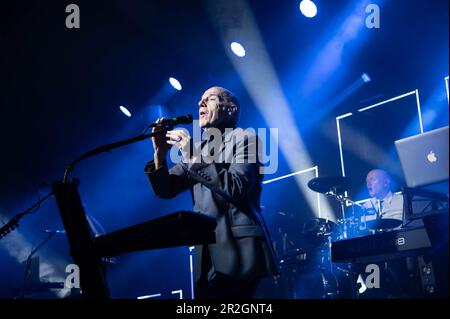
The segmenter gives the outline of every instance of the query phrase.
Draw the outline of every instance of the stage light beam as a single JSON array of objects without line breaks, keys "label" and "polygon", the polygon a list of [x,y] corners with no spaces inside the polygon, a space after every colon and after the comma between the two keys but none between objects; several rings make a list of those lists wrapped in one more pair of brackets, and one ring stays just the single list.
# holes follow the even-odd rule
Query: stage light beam
[{"label": "stage light beam", "polygon": [[[223,43],[230,60],[241,79],[252,101],[258,108],[268,127],[278,129],[279,134],[285,137],[279,141],[279,149],[284,155],[290,171],[295,172],[308,168],[313,167],[311,158],[301,136],[292,112],[292,108],[287,99],[265,46],[257,24],[250,8],[245,1],[229,1],[228,11],[232,16],[223,13],[223,7],[212,1],[207,7],[211,16],[211,20],[223,39]],[[245,40],[252,58],[240,64],[229,49],[230,30],[234,30],[234,21],[238,21],[240,25],[239,30],[239,37]],[[295,175],[294,178],[308,205],[315,216],[319,215],[316,195],[311,192],[307,186],[308,181],[302,175]],[[330,212],[329,219],[336,219],[330,206],[325,202],[325,211]]]}]

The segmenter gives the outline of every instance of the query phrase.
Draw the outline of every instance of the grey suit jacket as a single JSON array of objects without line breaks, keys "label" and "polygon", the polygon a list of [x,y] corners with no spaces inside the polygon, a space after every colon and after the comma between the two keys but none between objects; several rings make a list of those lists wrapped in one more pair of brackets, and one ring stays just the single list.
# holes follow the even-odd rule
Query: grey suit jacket
[{"label": "grey suit jacket", "polygon": [[[145,172],[156,195],[161,198],[172,198],[184,191],[190,189],[193,198],[194,210],[215,218],[217,222],[216,233],[216,243],[208,245],[212,263],[216,271],[245,280],[251,280],[278,273],[278,267],[272,247],[261,213],[260,202],[262,175],[259,170],[260,164],[257,160],[257,138],[244,133],[240,128],[224,133],[220,152],[216,154],[216,159],[224,156],[229,160],[225,162],[218,161],[211,163],[177,164],[169,170],[166,164],[155,171],[154,161],[148,162],[145,168]],[[202,269],[202,247],[197,247],[194,268],[195,281],[199,281],[202,271],[207,271]],[[233,152],[225,152],[226,146],[232,145]]]}]

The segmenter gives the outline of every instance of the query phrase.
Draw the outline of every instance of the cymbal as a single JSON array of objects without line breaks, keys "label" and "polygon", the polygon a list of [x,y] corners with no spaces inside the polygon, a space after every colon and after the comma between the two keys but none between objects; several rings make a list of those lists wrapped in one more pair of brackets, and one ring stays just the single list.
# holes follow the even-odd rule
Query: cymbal
[{"label": "cymbal", "polygon": [[397,227],[401,225],[402,221],[397,219],[390,219],[386,218],[384,219],[379,219],[368,221],[366,222],[367,228],[375,230],[376,229],[392,229]]},{"label": "cymbal", "polygon": [[327,193],[332,191],[336,193],[342,193],[350,189],[350,183],[347,177],[339,176],[334,177],[319,177],[311,179],[307,184],[310,189],[316,192],[323,193]]}]

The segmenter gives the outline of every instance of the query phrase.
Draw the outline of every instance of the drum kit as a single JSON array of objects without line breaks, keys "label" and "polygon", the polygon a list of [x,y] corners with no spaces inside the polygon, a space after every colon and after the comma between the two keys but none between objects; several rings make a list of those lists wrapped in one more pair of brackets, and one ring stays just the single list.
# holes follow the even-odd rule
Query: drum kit
[{"label": "drum kit", "polygon": [[[368,219],[368,216],[377,214],[373,209],[369,209],[358,203],[343,195],[351,187],[348,178],[340,176],[341,177],[328,177],[314,178],[308,182],[308,187],[315,192],[321,193],[338,201],[341,205],[343,216],[343,218],[337,221],[336,228],[335,236],[334,240],[348,239],[350,232],[352,237],[370,234],[372,232],[383,232],[397,227],[401,224],[401,220],[384,218],[382,219],[377,216],[373,218]],[[347,205],[351,207],[349,212],[346,208]]]},{"label": "drum kit", "polygon": [[[392,229],[400,225],[401,221],[393,219],[380,219],[373,215],[377,213],[367,209],[343,195],[350,187],[349,180],[345,177],[323,177],[310,180],[307,186],[313,191],[324,194],[338,201],[341,205],[343,217],[335,222],[325,218],[315,218],[302,223],[300,232],[305,244],[303,248],[284,250],[280,259],[281,273],[284,277],[285,297],[292,298],[306,298],[323,299],[348,297],[344,291],[350,275],[348,269],[341,265],[334,265],[331,261],[331,242],[340,240],[367,235]],[[372,218],[366,218],[372,214]],[[346,209],[347,205],[351,209]]]}]

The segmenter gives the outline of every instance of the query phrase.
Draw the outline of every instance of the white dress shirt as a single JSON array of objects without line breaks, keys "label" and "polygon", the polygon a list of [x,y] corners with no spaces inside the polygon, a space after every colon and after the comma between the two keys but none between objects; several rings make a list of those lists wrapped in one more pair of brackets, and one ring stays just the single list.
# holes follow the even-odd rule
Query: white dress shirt
[{"label": "white dress shirt", "polygon": [[[395,194],[390,192],[382,199],[372,198],[363,205],[366,208],[367,212],[372,212],[372,214],[368,213],[362,216],[362,223],[370,221],[377,219],[378,214],[381,219],[392,219],[403,220],[403,194]],[[396,229],[401,227],[401,225],[396,228]]]}]

